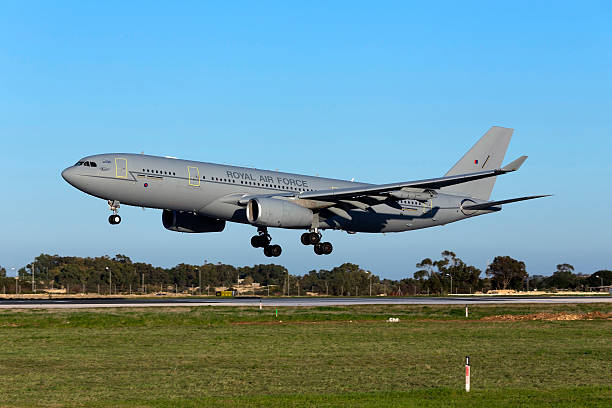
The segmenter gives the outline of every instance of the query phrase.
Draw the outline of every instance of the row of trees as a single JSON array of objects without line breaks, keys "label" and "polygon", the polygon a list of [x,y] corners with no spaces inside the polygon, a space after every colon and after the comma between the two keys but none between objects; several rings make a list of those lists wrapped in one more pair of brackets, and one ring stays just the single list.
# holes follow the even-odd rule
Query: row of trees
[{"label": "row of trees", "polygon": [[302,276],[291,275],[284,266],[271,264],[238,267],[220,263],[215,264],[206,262],[202,265],[179,264],[171,268],[156,267],[146,263],[132,262],[129,257],[119,254],[112,258],[106,256],[93,258],[63,257],[56,255],[41,254],[30,264],[18,270],[18,279],[6,278],[6,269],[0,266],[0,289],[6,293],[29,293],[36,290],[62,288],[70,292],[83,293],[101,292],[107,293],[147,292],[173,290],[181,291],[197,289],[197,293],[207,293],[217,287],[233,287],[241,278],[246,283],[258,282],[274,295],[286,294],[296,295],[308,292],[339,296],[388,294],[393,295],[406,295],[454,293],[469,293],[499,289],[527,290],[532,289],[571,289],[585,290],[589,287],[612,284],[612,271],[604,270],[588,275],[575,273],[570,264],[560,264],[552,275],[547,277],[538,275],[529,278],[524,262],[505,256],[498,256],[488,265],[483,278],[481,269],[467,264],[451,251],[443,251],[439,260],[425,259],[415,265],[417,269],[412,278],[398,280],[383,279],[354,264],[346,263],[329,270],[313,270]]}]

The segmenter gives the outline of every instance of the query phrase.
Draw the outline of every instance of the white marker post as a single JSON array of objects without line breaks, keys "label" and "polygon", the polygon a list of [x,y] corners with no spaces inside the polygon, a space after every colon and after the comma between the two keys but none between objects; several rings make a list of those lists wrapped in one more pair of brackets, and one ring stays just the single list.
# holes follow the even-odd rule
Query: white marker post
[{"label": "white marker post", "polygon": [[468,306],[466,303],[465,310],[465,317],[468,318]]},{"label": "white marker post", "polygon": [[262,310],[262,301],[260,298],[259,306],[259,310]]},{"label": "white marker post", "polygon": [[465,388],[466,392],[469,392],[470,390],[470,369],[469,356],[466,356],[465,374],[466,376],[465,384]]}]

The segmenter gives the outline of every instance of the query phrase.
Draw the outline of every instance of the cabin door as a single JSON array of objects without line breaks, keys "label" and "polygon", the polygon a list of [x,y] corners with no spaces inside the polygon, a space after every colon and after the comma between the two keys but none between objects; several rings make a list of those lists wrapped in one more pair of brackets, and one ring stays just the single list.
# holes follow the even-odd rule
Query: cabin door
[{"label": "cabin door", "polygon": [[115,158],[115,165],[116,169],[115,174],[116,178],[127,178],[127,159],[123,158]]},{"label": "cabin door", "polygon": [[199,169],[196,167],[188,166],[188,182],[189,186],[199,187],[200,185],[200,180]]}]

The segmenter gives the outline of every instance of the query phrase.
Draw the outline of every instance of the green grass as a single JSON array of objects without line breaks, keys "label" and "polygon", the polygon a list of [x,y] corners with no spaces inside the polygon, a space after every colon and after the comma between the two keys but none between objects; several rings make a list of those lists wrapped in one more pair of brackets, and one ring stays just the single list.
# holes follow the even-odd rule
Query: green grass
[{"label": "green grass", "polygon": [[[506,314],[612,312],[612,304],[587,304],[583,305],[536,305],[470,306],[470,319],[463,318],[464,308],[449,306],[373,306],[302,308],[279,308],[279,318],[274,318],[274,309],[216,307],[123,309],[103,309],[83,311],[0,311],[0,406],[119,406],[134,407],[259,406],[263,407],[310,406],[402,407],[407,406],[610,406],[612,402],[612,320],[573,321],[521,321],[513,322],[479,321],[481,317]],[[472,393],[463,392],[463,365],[466,354],[472,359]],[[401,323],[384,322],[389,316],[400,317]]]}]

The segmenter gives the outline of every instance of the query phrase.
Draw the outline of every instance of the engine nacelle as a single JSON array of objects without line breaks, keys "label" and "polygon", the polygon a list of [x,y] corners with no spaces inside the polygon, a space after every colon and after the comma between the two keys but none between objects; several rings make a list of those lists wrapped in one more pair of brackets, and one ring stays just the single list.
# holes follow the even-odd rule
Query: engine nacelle
[{"label": "engine nacelle", "polygon": [[250,223],[257,226],[292,228],[311,228],[313,219],[313,212],[309,209],[305,208],[286,200],[262,197],[252,199],[248,202],[247,209],[247,218]]},{"label": "engine nacelle", "polygon": [[224,230],[226,221],[186,212],[167,210],[163,210],[162,217],[162,222],[164,227],[169,230],[178,232],[191,233],[220,232]]}]

